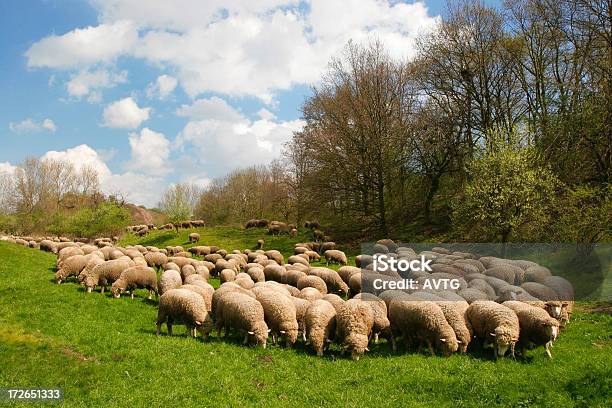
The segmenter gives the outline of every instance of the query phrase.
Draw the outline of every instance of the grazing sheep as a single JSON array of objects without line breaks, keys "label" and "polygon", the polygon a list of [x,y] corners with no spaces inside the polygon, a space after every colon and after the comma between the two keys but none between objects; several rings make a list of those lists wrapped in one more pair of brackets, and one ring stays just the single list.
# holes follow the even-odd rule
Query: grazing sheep
[{"label": "grazing sheep", "polygon": [[251,219],[247,221],[244,228],[246,229],[253,228],[258,226],[259,220],[255,219]]},{"label": "grazing sheep", "polygon": [[214,292],[214,288],[208,284],[203,284],[200,280],[200,282],[187,283],[179,287],[182,289],[187,289],[199,294],[205,302],[207,312],[211,312],[212,298]]},{"label": "grazing sheep", "polygon": [[327,266],[331,263],[337,263],[342,265],[346,265],[347,263],[347,258],[344,252],[338,250],[330,249],[331,250],[327,250],[323,253],[326,259]]},{"label": "grazing sheep", "polygon": [[320,299],[311,303],[308,308],[305,315],[306,338],[318,356],[323,356],[325,346],[332,341],[334,335],[336,323],[336,309],[328,302]]},{"label": "grazing sheep", "polygon": [[316,229],[313,232],[313,241],[323,241],[325,236],[324,232],[320,230]]},{"label": "grazing sheep", "polygon": [[260,282],[264,282],[265,278],[264,269],[258,265],[255,267],[249,267],[246,271],[246,273],[250,276],[254,283]]},{"label": "grazing sheep", "polygon": [[181,267],[181,276],[184,281],[188,276],[195,274],[196,274],[195,267],[191,264],[187,264]]},{"label": "grazing sheep", "polygon": [[497,264],[491,268],[487,269],[483,272],[485,276],[490,276],[498,278],[504,280],[509,284],[513,285],[517,282],[522,282],[524,278],[524,274],[523,270],[518,267],[508,264]]},{"label": "grazing sheep", "polygon": [[336,246],[336,243],[334,242],[329,241],[321,244],[319,248],[319,252],[323,253],[328,250],[335,250]]},{"label": "grazing sheep", "polygon": [[309,261],[305,259],[299,255],[293,255],[289,257],[287,261],[290,264],[302,264],[306,266],[309,266]]},{"label": "grazing sheep", "polygon": [[92,272],[93,268],[105,262],[103,257],[98,257],[94,256],[90,258],[85,267],[80,273],[77,278],[77,281],[81,284],[83,284],[86,276]]},{"label": "grazing sheep", "polygon": [[159,283],[158,282],[159,294],[162,295],[172,289],[178,288],[183,285],[182,279],[180,273],[174,270],[170,269],[163,272],[160,276]]},{"label": "grazing sheep", "polygon": [[230,282],[234,281],[236,278],[236,273],[234,270],[230,269],[223,269],[219,274],[219,278],[221,283]]},{"label": "grazing sheep", "polygon": [[369,265],[373,263],[373,257],[370,255],[363,255],[363,254],[355,257],[355,262],[357,267],[361,268],[365,268],[368,264]]},{"label": "grazing sheep", "polygon": [[527,291],[531,295],[541,300],[546,301],[552,301],[559,300],[556,291],[543,284],[535,282],[527,282],[523,284],[522,283],[521,288]]},{"label": "grazing sheep", "polygon": [[77,247],[68,247],[59,251],[58,256],[56,263],[57,266],[60,267],[63,261],[75,255],[84,255],[84,251],[81,249]]},{"label": "grazing sheep", "polygon": [[374,313],[374,322],[372,332],[374,338],[374,342],[378,343],[379,336],[389,339],[391,338],[391,333],[390,322],[387,316],[388,312],[387,307],[385,302],[374,294],[366,293],[360,293],[353,298],[355,299],[359,299],[366,302],[371,306]]},{"label": "grazing sheep", "polygon": [[153,267],[160,267],[165,264],[168,263],[168,259],[166,255],[160,252],[149,252],[144,255],[144,257],[148,266]]},{"label": "grazing sheep", "polygon": [[206,308],[205,302],[199,294],[187,289],[172,289],[160,296],[157,323],[157,335],[160,334],[162,324],[166,323],[169,335],[172,335],[172,325],[176,323],[186,325],[191,335],[196,338],[196,330],[200,332],[203,338],[207,339],[213,328],[212,320]]},{"label": "grazing sheep", "polygon": [[265,242],[263,239],[259,239],[257,242],[257,248],[259,249],[263,249]]},{"label": "grazing sheep", "polygon": [[327,289],[329,293],[337,293],[343,295],[347,295],[348,293],[349,286],[343,281],[338,273],[332,269],[327,268],[323,267],[313,267],[315,268],[310,268],[307,272],[308,275],[314,275],[320,277],[326,283]]},{"label": "grazing sheep", "polygon": [[362,274],[363,273],[356,273],[351,275],[349,281],[348,286],[350,289],[351,296],[353,296],[361,292]]},{"label": "grazing sheep", "polygon": [[128,256],[114,260],[110,260],[96,266],[83,278],[83,283],[88,293],[90,293],[97,285],[101,285],[101,293],[103,293],[108,285],[116,281],[120,276],[123,271],[135,265],[134,263]]},{"label": "grazing sheep", "polygon": [[306,276],[308,275],[304,272],[299,270],[293,269],[287,269],[285,273],[283,275],[283,283],[296,287],[298,286],[298,283],[301,278]]},{"label": "grazing sheep", "polygon": [[447,321],[455,333],[458,344],[458,351],[461,353],[466,353],[468,345],[471,341],[472,337],[471,327],[466,323],[466,312],[469,306],[468,302],[462,301],[438,301],[436,303],[441,309]]},{"label": "grazing sheep", "polygon": [[551,272],[548,268],[538,265],[536,266],[531,266],[525,270],[525,282],[534,282],[543,283],[546,278],[552,276]]},{"label": "grazing sheep", "polygon": [[349,266],[342,266],[337,271],[342,280],[348,285],[350,277],[354,274],[359,273],[361,273],[361,268],[357,267]]},{"label": "grazing sheep", "polygon": [[463,298],[469,304],[470,304],[475,301],[480,300],[491,300],[488,295],[481,291],[477,289],[473,288],[467,288],[458,292],[457,294]]},{"label": "grazing sheep", "polygon": [[218,337],[221,333],[221,328],[223,328],[227,337],[230,328],[240,331],[245,333],[244,344],[248,342],[250,336],[252,336],[257,344],[265,348],[269,330],[264,318],[264,311],[263,307],[259,301],[245,294],[241,293],[227,292],[219,298],[220,307],[220,312],[217,316],[216,324]]},{"label": "grazing sheep", "polygon": [[215,320],[221,315],[222,311],[217,306],[219,303],[219,301],[224,294],[228,292],[238,292],[254,298],[255,298],[255,294],[250,291],[245,289],[238,285],[233,282],[228,282],[223,284],[217,289],[213,293],[211,304],[211,314],[214,320]]},{"label": "grazing sheep", "polygon": [[518,318],[514,312],[507,307],[492,301],[476,301],[469,306],[466,312],[467,322],[472,327],[474,336],[480,339],[487,346],[492,343],[496,358],[504,356],[507,350],[510,349],[512,355],[514,355],[514,347],[519,338],[520,328]]},{"label": "grazing sheep", "polygon": [[121,294],[126,291],[129,291],[132,299],[134,298],[134,290],[140,288],[147,289],[149,292],[148,299],[151,299],[154,292],[158,296],[157,276],[154,270],[147,266],[139,266],[141,265],[131,267],[123,271],[118,279],[112,284],[111,291],[115,298],[119,298]]},{"label": "grazing sheep", "polygon": [[200,238],[200,234],[193,232],[194,233],[190,233],[188,236],[189,243],[195,243],[199,242]]},{"label": "grazing sheep", "polygon": [[379,294],[379,298],[383,300],[386,305],[388,310],[389,310],[391,302],[396,300],[401,301],[406,301],[412,299],[411,295],[401,290],[386,290]]},{"label": "grazing sheep", "polygon": [[311,302],[305,299],[299,298],[299,292],[297,296],[291,296],[291,300],[292,300],[296,309],[296,317],[298,324],[298,336],[301,332],[302,340],[306,341],[306,336],[305,315],[307,310]]},{"label": "grazing sheep", "polygon": [[389,310],[389,318],[391,322],[392,334],[392,347],[395,352],[397,349],[397,337],[402,336],[407,344],[417,339],[420,348],[424,342],[433,356],[434,353],[434,347],[442,353],[442,355],[447,356],[457,351],[459,346],[454,330],[447,321],[442,310],[436,303],[428,301],[405,301],[395,300],[390,303]]},{"label": "grazing sheep", "polygon": [[327,286],[325,282],[319,277],[315,275],[305,275],[298,280],[297,284],[297,288],[301,290],[306,287],[312,287],[318,290],[323,295],[327,294]]},{"label": "grazing sheep", "polygon": [[318,299],[321,299],[323,295],[322,295],[320,291],[315,288],[309,287],[304,287],[300,292],[300,293],[299,297],[306,300],[311,301],[311,302]]},{"label": "grazing sheep", "polygon": [[507,301],[502,304],[516,312],[520,326],[519,342],[521,355],[525,356],[525,350],[532,345],[539,346],[544,345],[549,358],[553,358],[550,350],[559,333],[559,322],[548,314],[545,310],[519,301]]},{"label": "grazing sheep", "polygon": [[67,278],[72,276],[77,277],[86,266],[88,262],[93,258],[91,257],[98,257],[95,255],[74,255],[64,260],[55,275],[56,282],[59,284]]},{"label": "grazing sheep", "polygon": [[218,276],[224,269],[228,269],[232,270],[237,273],[240,271],[240,267],[236,260],[232,259],[228,260],[222,259],[218,259],[215,263],[215,271]]},{"label": "grazing sheep", "polygon": [[265,266],[263,271],[266,281],[275,281],[279,283],[283,283],[283,277],[285,273],[285,269],[283,266],[276,264],[272,264]]},{"label": "grazing sheep", "polygon": [[342,353],[349,351],[353,360],[358,360],[368,349],[369,338],[374,324],[374,313],[372,309],[366,302],[356,299],[349,299],[343,306],[336,316],[336,336],[338,341],[342,348]]},{"label": "grazing sheep", "polygon": [[329,293],[320,298],[322,299],[332,304],[332,306],[336,309],[337,313],[343,306],[345,302],[341,297],[335,294],[329,294]]},{"label": "grazing sheep", "polygon": [[211,275],[210,274],[209,269],[204,265],[199,265],[195,267],[195,274],[202,277],[207,283]]},{"label": "grazing sheep", "polygon": [[468,287],[478,290],[486,295],[488,299],[484,300],[495,300],[497,296],[495,290],[486,280],[480,279],[473,279],[468,282]]},{"label": "grazing sheep", "polygon": [[234,282],[237,284],[246,289],[250,289],[254,287],[255,283],[248,274],[244,273],[240,273],[235,277]]},{"label": "grazing sheep", "polygon": [[256,292],[256,297],[263,307],[264,311],[264,318],[267,325],[271,331],[273,343],[276,343],[277,336],[285,339],[287,347],[294,344],[298,335],[298,325],[295,305],[289,296],[280,295],[274,290],[267,289]]}]

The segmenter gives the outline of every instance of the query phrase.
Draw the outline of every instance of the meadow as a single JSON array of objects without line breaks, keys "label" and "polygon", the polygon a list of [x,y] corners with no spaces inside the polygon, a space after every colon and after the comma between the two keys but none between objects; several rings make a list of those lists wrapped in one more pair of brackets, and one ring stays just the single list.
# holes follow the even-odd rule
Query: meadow
[{"label": "meadow", "polygon": [[[238,337],[223,341],[214,336],[207,342],[186,337],[184,327],[178,326],[174,336],[155,336],[156,300],[147,301],[143,290],[136,299],[112,299],[108,293],[86,294],[75,282],[58,285],[53,282],[55,255],[0,241],[0,387],[62,387],[65,394],[62,406],[135,406],[173,404],[180,406],[364,406],[503,406],[608,407],[612,400],[612,315],[598,303],[578,303],[571,322],[553,347],[553,360],[547,358],[542,348],[530,351],[526,358],[505,358],[495,361],[490,354],[479,350],[446,358],[413,353],[393,353],[385,341],[370,347],[370,352],[357,362],[341,356],[338,348],[334,347],[321,359],[300,342],[292,349],[271,345],[265,349],[242,346]],[[244,230],[228,227],[200,229],[201,244],[214,244],[227,249],[253,248],[263,233],[262,229]],[[186,244],[188,232],[159,231],[142,238],[128,236],[119,244],[167,245]],[[265,236],[267,249],[280,249],[286,255],[291,254],[294,242],[311,239],[307,232],[301,232],[297,238]]]}]

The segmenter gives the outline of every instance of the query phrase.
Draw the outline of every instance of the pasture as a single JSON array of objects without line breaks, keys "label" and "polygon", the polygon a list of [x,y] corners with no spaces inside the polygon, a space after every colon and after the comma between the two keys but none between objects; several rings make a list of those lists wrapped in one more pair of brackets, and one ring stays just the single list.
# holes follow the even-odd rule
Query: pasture
[{"label": "pasture", "polygon": [[[144,290],[133,300],[128,297],[113,299],[109,293],[86,294],[76,283],[54,284],[55,255],[0,241],[0,387],[62,387],[65,393],[64,406],[135,406],[171,404],[185,406],[546,406],[606,407],[612,399],[612,315],[591,302],[578,304],[570,323],[554,346],[552,361],[547,358],[542,348],[530,351],[527,358],[494,360],[486,351],[477,350],[447,358],[413,353],[393,353],[386,341],[370,346],[370,352],[357,362],[341,356],[338,348],[334,347],[321,359],[299,341],[293,349],[271,345],[265,349],[242,346],[238,336],[228,341],[213,337],[207,342],[186,337],[184,327],[178,326],[173,337],[155,335],[156,300],[147,301]],[[266,249],[278,249],[286,255],[291,254],[294,242],[311,239],[305,231],[293,238],[286,236],[264,236],[263,229],[244,230],[220,227],[197,230],[201,235],[200,244],[214,244],[229,250],[253,248],[260,237],[266,240]],[[119,245],[139,244],[160,246],[186,244],[188,232],[158,231],[143,238],[127,237]]]}]

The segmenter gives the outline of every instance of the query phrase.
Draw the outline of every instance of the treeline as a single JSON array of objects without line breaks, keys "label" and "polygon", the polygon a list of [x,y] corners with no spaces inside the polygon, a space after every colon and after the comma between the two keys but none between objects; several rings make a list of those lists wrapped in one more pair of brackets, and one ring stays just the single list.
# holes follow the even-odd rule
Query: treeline
[{"label": "treeline", "polygon": [[436,29],[418,38],[415,57],[409,61],[396,61],[389,56],[379,41],[363,47],[349,42],[341,57],[331,61],[328,70],[302,107],[306,127],[296,134],[286,147],[280,164],[237,171],[222,179],[215,180],[196,205],[196,216],[215,224],[262,217],[290,220],[300,224],[307,219],[318,219],[338,237],[356,238],[416,236],[486,241],[567,241],[591,242],[610,238],[612,154],[612,5],[611,1],[573,0],[509,0],[498,10],[473,1],[454,3]]},{"label": "treeline", "polygon": [[18,234],[40,234],[69,235],[75,237],[90,237],[114,235],[122,231],[131,221],[131,216],[125,208],[123,200],[117,196],[106,196],[101,193],[98,173],[95,169],[86,165],[77,168],[69,162],[49,159],[27,158],[11,172],[0,173],[0,231]]}]

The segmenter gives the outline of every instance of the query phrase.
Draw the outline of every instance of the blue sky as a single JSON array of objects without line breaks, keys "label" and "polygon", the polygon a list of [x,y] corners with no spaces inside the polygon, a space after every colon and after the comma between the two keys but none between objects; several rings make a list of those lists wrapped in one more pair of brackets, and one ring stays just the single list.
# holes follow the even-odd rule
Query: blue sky
[{"label": "blue sky", "polygon": [[153,207],[169,183],[187,181],[202,185],[238,167],[265,163],[280,155],[280,146],[302,127],[299,109],[312,84],[319,78],[331,56],[336,56],[349,39],[361,42],[380,37],[394,57],[410,58],[414,37],[433,26],[445,2],[408,3],[380,0],[264,0],[260,1],[140,0],[26,0],[0,3],[0,171],[9,171],[28,155],[72,161],[77,167],[86,164],[98,169],[105,192],[120,192],[133,202]]}]

